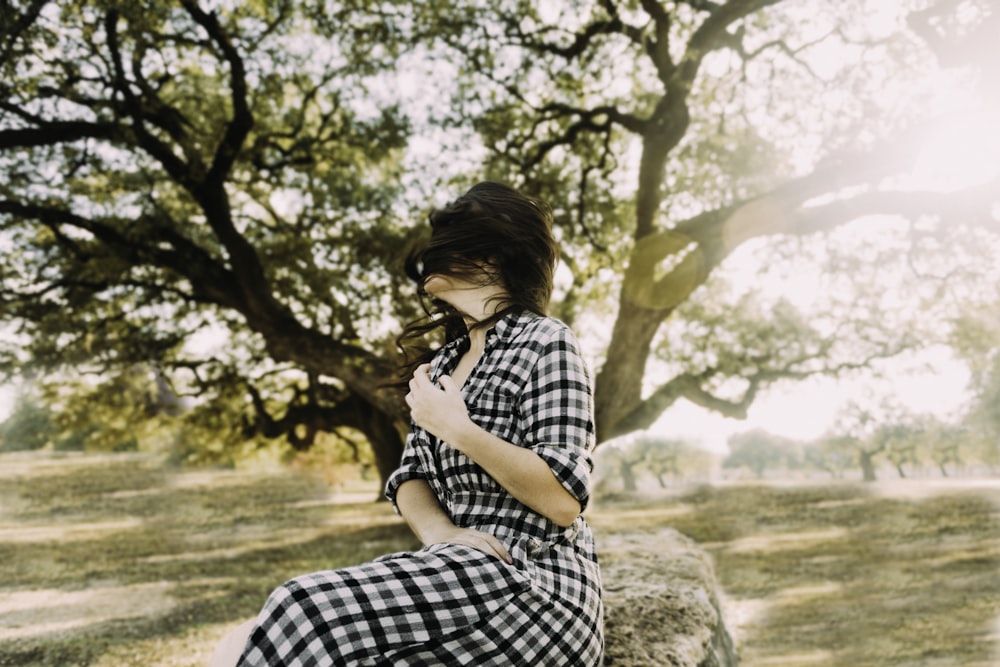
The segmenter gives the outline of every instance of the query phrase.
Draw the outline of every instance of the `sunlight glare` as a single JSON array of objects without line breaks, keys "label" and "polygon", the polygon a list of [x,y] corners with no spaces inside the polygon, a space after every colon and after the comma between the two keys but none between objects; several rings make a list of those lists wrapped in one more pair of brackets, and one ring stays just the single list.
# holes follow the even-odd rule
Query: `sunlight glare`
[{"label": "sunlight glare", "polygon": [[924,145],[912,174],[914,187],[948,192],[984,184],[996,179],[1000,173],[1000,164],[996,157],[1000,152],[1000,134],[996,131],[1000,123],[1000,113],[988,111],[974,111],[961,113],[950,116],[925,138]]}]

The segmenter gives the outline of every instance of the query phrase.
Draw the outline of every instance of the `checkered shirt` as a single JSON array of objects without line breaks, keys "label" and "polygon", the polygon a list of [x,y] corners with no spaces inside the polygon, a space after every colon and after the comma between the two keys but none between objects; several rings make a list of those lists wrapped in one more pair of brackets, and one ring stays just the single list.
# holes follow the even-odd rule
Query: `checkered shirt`
[{"label": "checkered shirt", "polygon": [[[393,503],[400,484],[411,479],[425,479],[455,524],[492,533],[506,546],[514,561],[513,566],[466,546],[440,542],[413,552],[394,553],[361,565],[296,577],[274,591],[263,608],[239,666],[318,667],[348,665],[583,667],[600,664],[603,648],[603,612],[600,577],[591,531],[581,515],[568,529],[559,526],[516,500],[471,459],[414,424],[400,466],[387,483],[386,495]],[[486,349],[461,390],[472,421],[506,441],[534,450],[548,464],[559,481],[585,507],[589,499],[590,451],[595,442],[590,377],[571,330],[557,320],[525,313],[506,316],[487,332]],[[438,352],[431,364],[432,380],[453,371],[462,352],[462,341],[453,341]]]}]

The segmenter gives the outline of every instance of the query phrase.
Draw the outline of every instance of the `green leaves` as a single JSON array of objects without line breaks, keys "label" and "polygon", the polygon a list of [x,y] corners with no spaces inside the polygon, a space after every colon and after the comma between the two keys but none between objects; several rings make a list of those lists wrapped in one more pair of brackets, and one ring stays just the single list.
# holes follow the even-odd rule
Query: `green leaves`
[{"label": "green leaves", "polygon": [[[268,427],[282,423],[293,396],[328,428],[341,422],[343,401],[358,399],[388,421],[404,416],[399,402],[378,387],[393,374],[392,336],[417,312],[412,287],[400,274],[400,261],[428,211],[482,177],[509,182],[553,203],[562,258],[553,313],[567,321],[600,325],[584,335],[604,347],[597,396],[598,421],[604,434],[640,428],[681,397],[739,416],[767,383],[818,373],[838,374],[917,343],[904,330],[914,321],[879,308],[885,274],[866,269],[906,252],[922,275],[949,276],[960,246],[940,235],[942,214],[954,201],[892,189],[917,149],[891,134],[925,108],[926,95],[906,87],[933,68],[932,52],[901,29],[868,22],[874,1],[790,3],[773,0],[721,3],[436,0],[426,3],[325,0],[229,3],[207,12],[201,4],[70,0],[4,5],[0,56],[0,241],[7,252],[0,280],[0,319],[25,342],[0,363],[58,373],[71,366],[109,375],[139,361],[155,362],[185,391],[231,417],[252,418],[257,405],[237,400],[249,385],[261,393]],[[740,248],[760,237],[818,235],[870,214],[916,217],[910,251],[891,246],[869,230],[859,232],[880,253],[850,252],[820,268],[842,300],[808,313],[792,298],[727,290],[710,282]],[[971,226],[991,219],[983,192],[954,196]],[[201,330],[215,330],[228,343],[217,357],[186,342]],[[784,256],[814,259],[809,250],[774,244],[757,257],[763,267]]]}]

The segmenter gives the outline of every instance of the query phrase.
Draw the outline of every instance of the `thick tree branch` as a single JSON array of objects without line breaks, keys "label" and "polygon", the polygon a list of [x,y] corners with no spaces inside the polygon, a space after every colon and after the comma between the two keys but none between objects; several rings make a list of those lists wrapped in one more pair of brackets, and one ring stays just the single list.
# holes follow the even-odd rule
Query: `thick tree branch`
[{"label": "thick tree branch", "polygon": [[204,28],[214,43],[218,46],[230,68],[230,97],[233,115],[228,123],[223,137],[216,150],[215,156],[204,182],[205,187],[211,188],[220,186],[227,176],[249,133],[253,126],[253,118],[247,102],[247,86],[243,61],[230,39],[220,25],[215,15],[204,12],[194,0],[182,0],[182,4],[195,21]]},{"label": "thick tree branch", "polygon": [[244,435],[248,437],[258,434],[268,438],[284,437],[297,450],[306,450],[312,445],[317,434],[322,431],[332,432],[340,428],[352,428],[364,433],[376,452],[376,462],[383,479],[387,479],[397,464],[387,452],[379,452],[378,447],[393,446],[402,449],[401,437],[391,424],[367,402],[354,393],[348,394],[329,385],[320,384],[314,378],[306,390],[296,388],[294,397],[284,406],[284,413],[279,419],[271,415],[258,389],[248,382],[247,389],[254,407],[254,415],[250,417],[244,416],[243,425]]},{"label": "thick tree branch", "polygon": [[0,150],[7,149],[27,148],[68,143],[85,139],[99,139],[118,140],[123,138],[121,131],[114,123],[98,123],[83,121],[56,121],[46,122],[34,127],[0,130]]},{"label": "thick tree branch", "polygon": [[134,94],[126,77],[119,43],[118,28],[119,14],[115,11],[109,11],[104,22],[108,45],[111,54],[114,71],[114,89],[121,94],[124,101],[125,109],[132,121],[132,129],[136,136],[139,146],[160,163],[172,178],[187,189],[193,191],[198,185],[200,173],[203,169],[197,164],[186,164],[176,156],[169,146],[153,135],[146,126],[141,102]]},{"label": "thick tree branch", "polygon": [[661,81],[668,86],[675,70],[675,65],[671,58],[670,51],[670,36],[671,22],[670,15],[658,0],[641,0],[641,5],[653,20],[654,28],[654,37],[646,39],[646,52],[651,59]]},{"label": "thick tree branch", "polygon": [[559,102],[552,102],[535,109],[541,120],[547,120],[575,116],[580,118],[581,122],[596,130],[603,130],[608,128],[610,124],[616,124],[635,134],[642,135],[648,127],[648,121],[644,120],[633,114],[621,111],[618,107],[610,105],[601,105],[586,109]]},{"label": "thick tree branch", "polygon": [[[48,0],[32,0],[22,13],[17,14],[14,20],[6,16],[6,21],[0,37],[2,44],[0,48],[0,62],[6,61],[19,38],[37,19]],[[4,13],[12,12],[10,5],[5,3]]]},{"label": "thick tree branch", "polygon": [[[113,254],[134,265],[152,264],[172,271],[187,278],[191,283],[196,295],[219,305],[239,310],[245,307],[233,276],[201,248],[172,230],[152,223],[160,233],[152,238],[153,244],[138,245],[133,238],[126,236],[112,224],[85,217],[59,208],[0,199],[0,212],[21,218],[35,220],[52,228],[67,226],[89,232]],[[168,241],[174,249],[166,249],[156,242],[161,240]]]},{"label": "thick tree branch", "polygon": [[689,39],[683,59],[678,68],[679,76],[689,85],[694,81],[701,63],[706,55],[710,52],[727,45],[726,33],[729,26],[768,6],[778,4],[784,0],[730,0],[724,4],[721,4],[710,10],[708,16]]},{"label": "thick tree branch", "polygon": [[616,0],[600,0],[601,8],[604,8],[610,18],[618,24],[620,33],[628,37],[630,41],[637,45],[641,46],[644,42],[643,30],[639,27],[630,24],[623,21],[620,17],[616,3]]},{"label": "thick tree branch", "polygon": [[615,12],[608,21],[595,21],[587,25],[582,31],[575,34],[572,44],[564,47],[544,40],[546,34],[556,29],[548,28],[532,32],[523,31],[521,17],[516,15],[504,15],[508,28],[509,37],[515,38],[520,45],[533,52],[555,55],[570,60],[577,58],[586,51],[596,36],[619,33],[628,33],[630,26],[626,26]]}]

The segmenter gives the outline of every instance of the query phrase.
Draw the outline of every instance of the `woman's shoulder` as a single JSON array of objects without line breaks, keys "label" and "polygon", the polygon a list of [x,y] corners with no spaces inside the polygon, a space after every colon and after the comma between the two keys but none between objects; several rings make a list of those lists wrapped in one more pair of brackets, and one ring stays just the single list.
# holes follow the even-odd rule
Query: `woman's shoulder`
[{"label": "woman's shoulder", "polygon": [[522,342],[535,345],[544,346],[552,342],[561,341],[568,342],[575,348],[578,340],[572,329],[565,323],[557,318],[529,313],[524,313],[519,316],[521,326],[517,336]]}]

